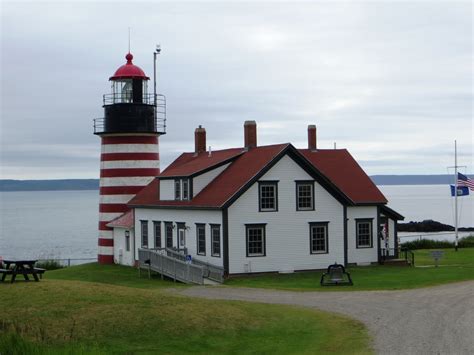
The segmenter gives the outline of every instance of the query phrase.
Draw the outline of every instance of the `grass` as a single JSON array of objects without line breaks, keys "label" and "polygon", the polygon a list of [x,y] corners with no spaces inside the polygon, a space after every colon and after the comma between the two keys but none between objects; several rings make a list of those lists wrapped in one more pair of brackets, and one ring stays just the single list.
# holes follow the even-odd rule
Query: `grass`
[{"label": "grass", "polygon": [[146,271],[142,270],[141,278],[137,269],[129,267],[117,265],[100,265],[96,263],[91,263],[62,269],[46,273],[46,279],[63,280],[71,280],[91,282],[129,287],[147,289],[153,289],[167,287],[186,287],[184,284],[171,282],[167,280],[161,280],[155,273],[150,280]]},{"label": "grass", "polygon": [[[127,354],[168,353],[235,354],[239,353],[258,354],[314,353],[363,354],[371,352],[369,338],[365,327],[359,322],[328,313],[288,306],[255,304],[242,302],[215,301],[176,296],[164,291],[163,287],[174,287],[175,283],[159,280],[138,279],[136,270],[118,266],[102,266],[92,264],[47,272],[42,282],[21,282],[0,284],[2,316],[0,322],[0,354],[53,354],[114,353]],[[333,341],[336,333],[339,341]]]},{"label": "grass", "polygon": [[433,258],[431,255],[431,251],[436,250],[440,250],[444,252],[444,256],[439,260],[439,265],[450,266],[456,265],[469,267],[470,266],[474,266],[474,248],[459,248],[457,252],[452,249],[424,249],[415,251],[415,263],[420,266],[434,265],[435,263]]},{"label": "grass", "polygon": [[[345,291],[368,290],[394,290],[433,286],[451,282],[474,280],[474,248],[464,248],[457,251],[445,249],[445,258],[441,259],[440,265],[444,267],[418,267],[376,266],[352,267],[347,269],[354,282],[354,286],[340,287],[321,287],[319,283],[322,272],[309,272],[289,274],[265,274],[252,277],[243,277],[231,279],[225,282],[228,286],[308,291]],[[417,250],[415,254],[415,265],[420,266],[426,266],[435,264],[430,255],[430,250]]]}]

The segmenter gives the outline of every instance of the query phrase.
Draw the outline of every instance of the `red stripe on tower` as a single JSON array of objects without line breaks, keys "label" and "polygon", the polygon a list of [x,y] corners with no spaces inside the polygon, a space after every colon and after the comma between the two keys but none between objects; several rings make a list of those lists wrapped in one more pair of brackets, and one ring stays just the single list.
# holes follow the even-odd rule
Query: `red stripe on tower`
[{"label": "red stripe on tower", "polygon": [[165,120],[164,114],[156,112],[154,96],[146,94],[146,87],[148,78],[141,69],[132,63],[133,56],[129,53],[126,57],[127,63],[119,68],[110,79],[112,83],[112,93],[104,96],[104,118],[95,120],[94,127],[95,133],[101,137],[101,160],[100,180],[98,258],[99,263],[113,263],[115,242],[112,228],[106,225],[111,221],[129,210],[127,203],[132,198],[159,174],[159,135],[164,134]]}]

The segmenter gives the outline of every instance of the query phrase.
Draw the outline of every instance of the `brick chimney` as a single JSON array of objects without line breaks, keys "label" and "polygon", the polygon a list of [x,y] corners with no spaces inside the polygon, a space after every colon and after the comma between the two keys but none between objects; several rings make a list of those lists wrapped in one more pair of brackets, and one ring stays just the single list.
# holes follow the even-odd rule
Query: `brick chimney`
[{"label": "brick chimney", "polygon": [[316,126],[314,125],[308,125],[308,149],[312,151],[318,150],[317,149],[317,145]]},{"label": "brick chimney", "polygon": [[199,127],[195,129],[195,155],[206,152],[206,131],[200,124]]},{"label": "brick chimney", "polygon": [[244,137],[245,149],[248,150],[257,146],[257,129],[256,122],[254,121],[245,121],[244,126]]}]

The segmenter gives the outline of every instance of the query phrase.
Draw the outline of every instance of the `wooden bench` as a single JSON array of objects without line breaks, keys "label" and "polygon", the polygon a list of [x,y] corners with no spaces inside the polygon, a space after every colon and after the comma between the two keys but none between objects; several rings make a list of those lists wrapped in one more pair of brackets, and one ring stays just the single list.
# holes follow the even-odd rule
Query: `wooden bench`
[{"label": "wooden bench", "polygon": [[41,280],[43,275],[46,271],[47,270],[43,268],[39,268],[35,267],[34,270],[36,271],[36,275],[37,273],[40,277]]},{"label": "wooden bench", "polygon": [[334,263],[336,264],[331,265],[327,268],[327,272],[321,276],[320,285],[323,286],[331,286],[354,285],[351,278],[350,273],[346,272],[344,266],[340,264]]},{"label": "wooden bench", "polygon": [[7,275],[11,275],[12,274],[12,270],[10,269],[0,269],[0,273],[2,276],[1,280],[2,282],[6,280],[5,279]]}]

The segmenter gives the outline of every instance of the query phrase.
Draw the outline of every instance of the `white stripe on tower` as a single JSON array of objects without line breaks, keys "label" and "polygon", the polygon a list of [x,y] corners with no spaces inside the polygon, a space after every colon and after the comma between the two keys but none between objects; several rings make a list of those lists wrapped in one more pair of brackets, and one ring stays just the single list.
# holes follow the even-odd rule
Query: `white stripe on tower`
[{"label": "white stripe on tower", "polygon": [[99,249],[98,262],[103,263],[113,263],[113,239],[112,228],[105,225],[128,210],[127,203],[145,186],[149,184],[159,173],[158,135],[111,135],[109,136],[102,136],[101,155],[100,188],[99,213]]}]

